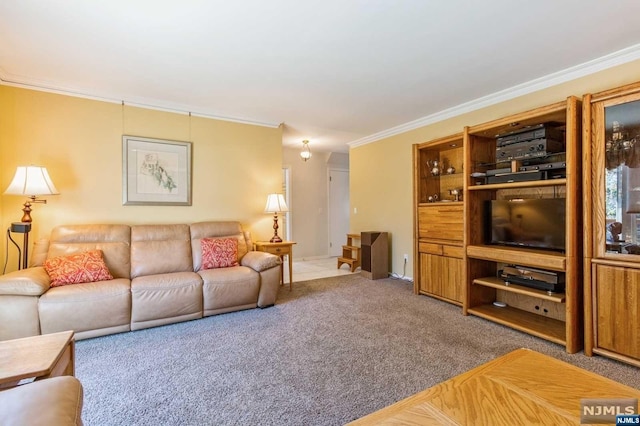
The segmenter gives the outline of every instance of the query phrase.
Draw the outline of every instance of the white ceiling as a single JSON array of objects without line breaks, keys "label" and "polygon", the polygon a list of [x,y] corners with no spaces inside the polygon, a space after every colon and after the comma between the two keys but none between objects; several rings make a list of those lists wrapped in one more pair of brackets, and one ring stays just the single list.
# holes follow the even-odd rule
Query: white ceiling
[{"label": "white ceiling", "polygon": [[483,0],[179,0],[0,0],[0,78],[2,83],[43,89],[114,101],[276,126],[285,122],[284,145],[301,146],[301,139],[310,139],[312,150],[348,151],[347,142],[355,146],[442,116],[442,112],[474,107],[558,82],[565,76],[574,76],[640,57],[640,0]]}]

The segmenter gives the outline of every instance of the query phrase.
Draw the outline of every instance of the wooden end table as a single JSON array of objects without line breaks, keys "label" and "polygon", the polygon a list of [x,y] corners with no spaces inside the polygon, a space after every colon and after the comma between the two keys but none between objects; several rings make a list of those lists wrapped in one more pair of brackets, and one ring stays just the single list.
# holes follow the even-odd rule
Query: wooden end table
[{"label": "wooden end table", "polygon": [[74,376],[75,372],[75,343],[73,331],[61,332],[17,339],[0,342],[0,390],[17,386],[21,380],[33,378],[37,380],[58,376],[67,375]]},{"label": "wooden end table", "polygon": [[281,265],[281,276],[280,281],[282,286],[284,283],[284,258],[285,254],[288,258],[289,274],[289,286],[291,292],[292,286],[292,246],[297,243],[291,241],[273,242],[255,242],[256,250],[270,253],[279,256],[283,262]]}]

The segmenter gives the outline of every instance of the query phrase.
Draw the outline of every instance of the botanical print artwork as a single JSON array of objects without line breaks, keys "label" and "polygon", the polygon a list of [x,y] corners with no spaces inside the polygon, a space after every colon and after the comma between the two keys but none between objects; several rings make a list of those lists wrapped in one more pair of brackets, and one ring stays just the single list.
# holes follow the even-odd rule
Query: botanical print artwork
[{"label": "botanical print artwork", "polygon": [[123,205],[178,205],[191,206],[191,142],[184,142],[123,135]]},{"label": "botanical print artwork", "polygon": [[177,183],[174,177],[179,166],[179,155],[174,153],[162,152],[138,151],[137,155],[139,164],[138,168],[139,174],[137,182],[137,191],[141,194],[170,194],[177,189]]}]

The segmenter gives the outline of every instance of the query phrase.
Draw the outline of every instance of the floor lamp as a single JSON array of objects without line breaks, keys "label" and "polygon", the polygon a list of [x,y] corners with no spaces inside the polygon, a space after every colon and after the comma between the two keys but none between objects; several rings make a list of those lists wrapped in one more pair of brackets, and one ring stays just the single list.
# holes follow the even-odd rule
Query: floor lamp
[{"label": "floor lamp", "polygon": [[[22,207],[23,215],[20,222],[16,222],[12,223],[8,231],[23,234],[23,248],[21,254],[21,265],[19,269],[28,267],[28,235],[31,230],[31,225],[32,219],[30,214],[32,210],[31,206],[35,203],[41,203],[46,204],[46,199],[38,199],[37,196],[50,195],[57,195],[59,193],[50,178],[46,168],[38,166],[18,166],[12,181],[4,194],[25,196],[28,198]],[[8,236],[15,245],[18,245],[12,240],[8,232]]]}]

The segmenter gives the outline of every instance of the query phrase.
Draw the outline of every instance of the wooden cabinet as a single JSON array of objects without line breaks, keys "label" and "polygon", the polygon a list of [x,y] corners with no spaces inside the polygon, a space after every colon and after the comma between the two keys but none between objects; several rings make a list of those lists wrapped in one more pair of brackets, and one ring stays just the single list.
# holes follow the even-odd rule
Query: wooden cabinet
[{"label": "wooden cabinet", "polygon": [[[582,275],[581,150],[580,101],[573,96],[565,101],[465,129],[464,136],[464,238],[466,273],[463,313],[475,315],[551,341],[563,345],[568,353],[575,353],[582,348]],[[564,251],[556,251],[487,244],[483,235],[485,204],[488,200],[517,200],[565,197]],[[497,170],[520,171],[524,163],[513,159],[502,161],[497,150],[497,135],[508,135],[543,124],[553,126],[554,131],[564,135],[564,152],[553,150],[553,156],[546,154],[541,163],[562,162],[567,165],[563,174],[551,175],[543,174],[534,180],[528,177],[518,181],[522,175],[513,176],[514,179],[490,181],[483,176]],[[552,293],[520,285],[509,284],[497,277],[498,271],[509,264],[565,274],[565,293]],[[537,164],[528,157],[528,164]]]},{"label": "wooden cabinet", "polygon": [[420,268],[419,292],[425,294],[438,296],[446,300],[461,303],[462,299],[462,288],[464,265],[464,261],[460,258],[443,255],[437,255],[424,253],[420,253],[419,258]]},{"label": "wooden cabinet", "polygon": [[465,277],[463,239],[463,203],[462,199],[463,185],[463,164],[462,133],[413,146],[414,170],[414,293],[426,295],[460,305],[462,304]]},{"label": "wooden cabinet", "polygon": [[595,327],[594,334],[596,338],[594,347],[602,353],[617,358],[614,354],[620,354],[640,361],[640,330],[638,326],[640,320],[640,270],[631,268],[594,264],[594,292],[597,296],[594,300]]},{"label": "wooden cabinet", "polygon": [[587,94],[583,100],[585,167],[583,175],[583,184],[585,188],[584,234],[585,318],[585,355],[600,354],[640,367],[640,190],[640,107],[640,83],[630,85],[596,94]]},{"label": "wooden cabinet", "polygon": [[389,277],[389,264],[388,260],[389,246],[388,232],[364,231],[360,233],[362,257],[361,262],[361,275],[371,280],[375,280]]}]

